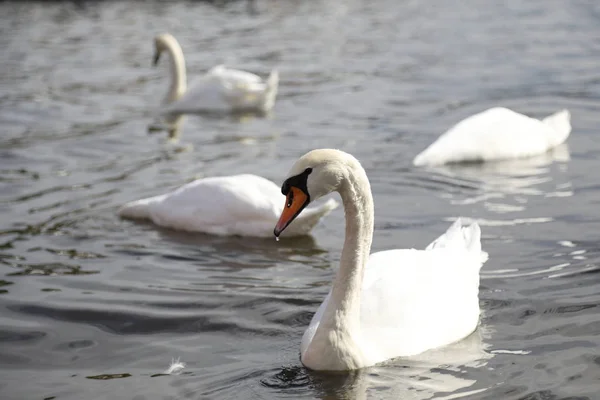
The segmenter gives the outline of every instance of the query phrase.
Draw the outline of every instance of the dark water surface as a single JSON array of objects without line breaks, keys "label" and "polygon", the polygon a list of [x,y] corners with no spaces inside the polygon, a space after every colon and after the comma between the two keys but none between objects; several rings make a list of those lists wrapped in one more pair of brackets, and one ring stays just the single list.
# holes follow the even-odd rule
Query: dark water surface
[{"label": "dark water surface", "polygon": [[[256,0],[252,10],[244,1],[221,6],[190,2],[97,2],[78,6],[68,3],[0,2],[0,274],[0,398],[5,399],[214,399],[333,398],[413,399],[466,397],[476,399],[600,399],[600,251],[599,238],[600,3],[594,0],[420,2],[416,1],[273,1]],[[297,359],[301,335],[328,289],[343,243],[343,211],[338,209],[316,228],[313,237],[280,241],[184,234],[121,220],[114,213],[126,201],[160,193],[198,177],[250,172],[281,182],[294,160],[309,149],[336,146],[360,158],[372,181],[376,207],[375,251],[397,247],[424,247],[460,215],[479,219],[490,260],[483,268],[481,286],[482,328],[467,340],[451,348],[355,373],[332,376],[307,372]],[[163,30],[173,33],[184,47],[190,79],[219,62],[266,75],[273,66],[281,71],[280,97],[268,118],[188,116],[176,144],[167,142],[164,134],[148,135],[147,127],[167,87],[165,68],[151,69],[152,37]],[[469,115],[499,104],[539,118],[565,107],[572,111],[573,132],[568,144],[541,158],[520,162],[426,170],[411,167],[411,159],[450,125]],[[188,365],[180,376],[158,376],[177,356]]]}]

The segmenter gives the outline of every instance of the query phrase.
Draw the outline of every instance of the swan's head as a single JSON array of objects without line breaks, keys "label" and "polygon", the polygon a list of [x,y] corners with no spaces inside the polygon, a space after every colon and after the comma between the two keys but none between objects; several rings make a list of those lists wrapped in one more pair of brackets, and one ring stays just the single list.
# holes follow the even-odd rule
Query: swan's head
[{"label": "swan's head", "polygon": [[162,51],[166,50],[171,47],[173,43],[177,43],[176,39],[170,34],[165,33],[156,36],[154,40],[154,47],[153,66],[156,66],[158,64]]},{"label": "swan's head", "polygon": [[354,157],[342,151],[330,149],[320,149],[308,152],[294,164],[282,186],[282,194],[286,196],[285,205],[279,220],[274,229],[274,233],[277,238],[285,229],[302,211],[309,203],[325,195],[338,190],[350,166],[359,163]]}]

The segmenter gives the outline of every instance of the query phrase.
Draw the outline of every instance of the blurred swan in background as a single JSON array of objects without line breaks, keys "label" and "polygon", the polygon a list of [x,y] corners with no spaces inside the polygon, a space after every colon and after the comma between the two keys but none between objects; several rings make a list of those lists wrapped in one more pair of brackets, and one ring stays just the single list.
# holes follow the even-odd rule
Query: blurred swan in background
[{"label": "blurred swan in background", "polygon": [[248,72],[227,68],[222,65],[215,66],[187,88],[186,68],[182,49],[177,41],[171,34],[165,33],[155,37],[154,43],[155,49],[153,64],[157,65],[163,50],[169,54],[171,63],[170,68],[171,77],[169,89],[163,103],[162,113],[173,114],[178,114],[200,112],[220,112],[249,111],[266,112],[272,109],[277,94],[279,78],[277,70],[273,70],[265,82],[258,76]]},{"label": "blurred swan in background", "polygon": [[542,154],[565,141],[571,132],[570,115],[569,110],[561,110],[541,120],[532,118],[505,108],[492,108],[464,119],[444,133],[433,143],[413,159],[414,166],[428,166],[462,162],[475,162],[521,158]]},{"label": "blurred swan in background", "polygon": [[302,339],[300,355],[302,363],[308,368],[316,370],[352,370],[370,366],[396,357],[417,355],[426,351],[456,342],[468,336],[477,328],[479,320],[479,271],[489,255],[481,249],[479,225],[459,219],[442,235],[423,250],[407,249],[396,249],[369,254],[373,235],[374,207],[370,184],[365,171],[353,156],[338,150],[322,149],[308,152],[295,163],[283,184],[282,191],[288,198],[274,231],[277,237],[296,218],[302,217],[303,209],[312,201],[336,190],[342,198],[346,219],[345,239],[338,270],[329,293],[314,315]]},{"label": "blurred swan in background", "polygon": [[[199,179],[185,185],[170,193],[131,202],[121,207],[118,212],[119,216],[132,219],[147,219],[160,226],[179,230],[208,233],[218,235],[234,235],[264,237],[272,237],[273,229],[282,208],[283,199],[280,188],[274,183],[257,175],[239,175]],[[291,226],[287,236],[307,235],[321,219],[338,206],[338,201],[330,199],[322,205],[306,209],[302,216]]]}]

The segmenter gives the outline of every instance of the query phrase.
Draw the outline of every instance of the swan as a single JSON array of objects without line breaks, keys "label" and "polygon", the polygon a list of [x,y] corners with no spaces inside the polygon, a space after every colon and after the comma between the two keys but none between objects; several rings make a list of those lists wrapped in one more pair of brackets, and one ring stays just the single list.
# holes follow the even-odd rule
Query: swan
[{"label": "swan", "polygon": [[[149,220],[157,225],[173,229],[226,236],[231,235],[262,237],[272,236],[272,228],[281,210],[280,200],[281,196],[279,187],[274,183],[262,177],[248,174],[234,176],[212,177],[195,180],[169,193],[126,203],[118,211],[118,215],[124,218]],[[338,201],[330,199],[322,205],[308,209],[305,215],[292,225],[288,236],[307,235],[321,219],[338,206]]]},{"label": "swan", "polygon": [[170,34],[166,33],[154,37],[155,50],[152,64],[157,65],[163,50],[170,55],[171,64],[170,68],[171,78],[169,89],[163,103],[163,113],[170,114],[202,112],[220,112],[249,111],[266,112],[272,109],[277,94],[279,78],[277,70],[273,70],[265,82],[258,76],[248,72],[227,68],[222,65],[215,66],[188,88],[186,81],[186,70],[183,52],[177,40]]},{"label": "swan", "polygon": [[522,158],[541,154],[562,143],[567,139],[571,131],[570,112],[566,109],[557,112],[541,120],[535,119],[503,107],[495,107],[469,117],[461,121],[444,133],[433,143],[413,159],[414,166],[430,166],[461,162],[488,161],[506,159]]},{"label": "swan", "polygon": [[280,235],[293,220],[302,216],[303,209],[312,201],[337,190],[342,200],[346,218],[345,239],[338,270],[329,293],[314,315],[302,338],[300,358],[305,367],[315,370],[331,371],[352,370],[370,366],[396,357],[417,355],[428,350],[456,342],[472,333],[478,325],[480,309],[478,300],[479,272],[488,255],[481,248],[479,226],[475,223],[467,225],[461,218],[424,250],[396,249],[369,254],[373,235],[374,207],[369,180],[359,161],[349,154],[338,150],[318,149],[307,153],[294,164],[280,191],[286,196],[285,206],[274,229],[275,236]]}]

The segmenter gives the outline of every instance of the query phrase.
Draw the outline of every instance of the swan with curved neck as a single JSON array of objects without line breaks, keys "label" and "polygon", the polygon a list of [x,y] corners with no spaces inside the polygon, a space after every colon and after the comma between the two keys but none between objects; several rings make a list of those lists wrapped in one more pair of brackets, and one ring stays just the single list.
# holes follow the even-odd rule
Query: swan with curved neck
[{"label": "swan with curved neck", "polygon": [[282,186],[282,192],[286,197],[286,203],[274,231],[275,236],[280,235],[311,201],[334,191],[339,192],[345,211],[346,226],[345,238],[338,271],[328,295],[317,311],[303,337],[301,349],[301,361],[306,367],[317,370],[351,370],[369,366],[396,357],[413,355],[458,341],[473,332],[477,327],[479,316],[478,294],[479,272],[488,255],[481,250],[479,226],[475,223],[464,227],[460,219],[444,234],[422,251],[410,249],[384,251],[369,255],[371,246],[374,222],[374,206],[369,181],[363,168],[353,156],[338,150],[320,149],[305,154],[294,165]]},{"label": "swan with curved neck", "polygon": [[168,104],[177,100],[186,92],[187,86],[187,79],[185,62],[182,49],[177,40],[171,34],[163,34],[155,37],[155,50],[153,58],[153,65],[156,66],[160,59],[162,52],[165,51],[169,54],[171,78],[169,89],[163,102],[164,104]]},{"label": "swan with curved neck", "polygon": [[171,114],[200,112],[253,111],[267,112],[273,107],[278,89],[278,72],[274,69],[265,81],[258,76],[248,72],[227,68],[221,64],[212,68],[187,88],[186,66],[182,49],[177,40],[171,34],[165,33],[155,37],[154,42],[155,50],[153,60],[153,65],[157,65],[163,52],[167,52],[170,57],[170,68],[171,78],[168,92],[163,102],[164,108],[163,112]]}]

